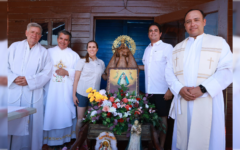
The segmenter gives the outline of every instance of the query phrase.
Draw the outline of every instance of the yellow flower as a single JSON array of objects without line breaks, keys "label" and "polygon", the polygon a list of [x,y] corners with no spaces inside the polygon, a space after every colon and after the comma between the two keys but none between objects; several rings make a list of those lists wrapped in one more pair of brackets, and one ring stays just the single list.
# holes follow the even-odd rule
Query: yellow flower
[{"label": "yellow flower", "polygon": [[88,98],[90,98],[94,96],[92,93],[89,93],[88,96]]},{"label": "yellow flower", "polygon": [[94,100],[97,102],[98,102],[102,101],[99,99]]},{"label": "yellow flower", "polygon": [[103,97],[98,91],[96,95],[95,95],[97,103],[98,102],[101,100],[103,100],[104,97]]},{"label": "yellow flower", "polygon": [[108,97],[106,96],[105,95],[103,99],[105,100],[108,100]]},{"label": "yellow flower", "polygon": [[87,89],[86,92],[86,93],[90,93],[92,91],[92,87],[91,87]]},{"label": "yellow flower", "polygon": [[96,91],[95,89],[90,92],[94,93],[96,92]]},{"label": "yellow flower", "polygon": [[94,97],[91,97],[90,100],[90,102],[93,102],[95,100]]},{"label": "yellow flower", "polygon": [[99,93],[100,92],[95,92],[93,95],[96,97]]}]

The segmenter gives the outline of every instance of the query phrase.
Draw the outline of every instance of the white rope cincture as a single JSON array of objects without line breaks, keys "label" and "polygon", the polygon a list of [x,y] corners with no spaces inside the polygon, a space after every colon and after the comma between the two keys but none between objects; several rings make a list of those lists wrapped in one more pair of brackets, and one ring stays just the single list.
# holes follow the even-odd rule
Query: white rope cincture
[{"label": "white rope cincture", "polygon": [[[40,98],[36,101],[32,103],[32,102],[25,101],[28,103],[31,104],[35,104],[36,103],[41,99],[43,94],[43,90],[42,90]],[[32,95],[31,98],[32,100]]]},{"label": "white rope cincture", "polygon": [[[42,97],[43,93],[43,90],[42,90],[40,98],[36,101],[32,103],[32,102],[25,101],[30,104],[34,104],[38,102]],[[20,97],[23,95],[23,91],[22,91],[19,97],[16,101],[12,102],[9,102],[7,103],[12,104],[18,101],[19,99],[20,101]],[[30,101],[32,100],[32,94],[31,97]],[[23,97],[26,99],[27,99],[25,96]]]}]

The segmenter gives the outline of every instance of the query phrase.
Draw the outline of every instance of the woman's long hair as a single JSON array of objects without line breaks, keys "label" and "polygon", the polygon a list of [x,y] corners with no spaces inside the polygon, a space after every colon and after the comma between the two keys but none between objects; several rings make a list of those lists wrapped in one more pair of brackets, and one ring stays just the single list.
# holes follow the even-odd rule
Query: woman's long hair
[{"label": "woman's long hair", "polygon": [[[92,40],[88,42],[87,45],[87,50],[88,48],[89,43],[93,42],[94,43],[95,43],[98,50],[98,45],[96,41]],[[90,57],[88,51],[85,57],[87,63],[89,63],[89,59]]]}]

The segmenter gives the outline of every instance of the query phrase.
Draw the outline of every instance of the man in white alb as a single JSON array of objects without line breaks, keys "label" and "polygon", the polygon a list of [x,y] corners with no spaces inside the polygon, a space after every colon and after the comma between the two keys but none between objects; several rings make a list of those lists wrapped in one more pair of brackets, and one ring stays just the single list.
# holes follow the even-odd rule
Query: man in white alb
[{"label": "man in white alb", "polygon": [[229,46],[223,38],[207,34],[204,33],[204,27],[206,24],[206,20],[202,11],[194,9],[188,11],[185,16],[185,30],[189,33],[189,37],[180,43],[176,45],[170,58],[167,65],[165,75],[170,88],[174,95],[174,99],[170,111],[170,116],[175,119],[172,146],[172,150],[225,150],[225,133],[224,110],[224,103],[222,90],[224,90],[232,81],[232,55]]},{"label": "man in white alb", "polygon": [[52,67],[53,69],[51,79],[46,86],[46,90],[47,92],[45,96],[46,100],[44,123],[44,144],[51,146],[63,145],[64,143],[69,142],[72,138],[76,138],[75,132],[76,118],[76,109],[74,105],[72,96],[73,86],[75,71],[75,65],[78,61],[80,59],[79,55],[67,46],[70,44],[71,34],[70,32],[63,30],[58,33],[58,39],[57,37],[58,46],[48,49],[50,55],[52,60]]},{"label": "man in white alb", "polygon": [[7,45],[8,44],[7,40],[1,40],[0,38],[0,55],[1,53],[0,58],[1,62],[0,69],[0,107],[7,107],[8,103],[7,102],[7,57],[8,53],[7,48],[8,50]]},{"label": "man in white alb", "polygon": [[11,143],[11,149],[17,150],[21,149],[28,150],[38,150],[42,149],[43,125],[43,100],[44,86],[49,80],[51,75],[52,67],[51,59],[48,54],[47,50],[38,43],[41,37],[42,29],[40,25],[36,23],[29,23],[26,32],[27,40],[25,40],[11,44],[8,50],[9,53],[8,58],[8,105],[12,106],[31,107],[36,108],[36,113],[30,116],[28,121],[29,123],[25,132],[23,132],[18,136],[13,136],[10,141],[9,137],[9,143]]}]

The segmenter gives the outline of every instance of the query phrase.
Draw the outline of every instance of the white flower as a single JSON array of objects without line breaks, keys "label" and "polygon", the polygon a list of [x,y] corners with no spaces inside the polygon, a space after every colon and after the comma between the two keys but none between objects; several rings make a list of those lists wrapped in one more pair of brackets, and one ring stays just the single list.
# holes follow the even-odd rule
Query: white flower
[{"label": "white flower", "polygon": [[118,115],[121,119],[122,117],[122,113],[118,113]]},{"label": "white flower", "polygon": [[103,89],[99,91],[100,94],[105,96],[106,94],[106,90]]},{"label": "white flower", "polygon": [[121,101],[117,98],[114,102],[119,102]]},{"label": "white flower", "polygon": [[123,118],[129,117],[127,116],[130,115],[126,112],[125,111]]},{"label": "white flower", "polygon": [[81,119],[84,120],[85,120],[85,118]]},{"label": "white flower", "polygon": [[109,112],[113,113],[116,112],[116,108],[112,107],[110,107]]},{"label": "white flower", "polygon": [[112,102],[107,100],[104,100],[102,104],[103,108],[104,106],[108,106],[111,107],[112,106]]},{"label": "white flower", "polygon": [[120,108],[121,107],[120,103],[117,103],[117,108]]},{"label": "white flower", "polygon": [[134,99],[129,99],[127,100],[133,103],[134,103],[138,100]]},{"label": "white flower", "polygon": [[131,115],[130,111],[127,111],[128,115]]},{"label": "white flower", "polygon": [[140,107],[140,111],[142,108],[143,107]]},{"label": "white flower", "polygon": [[119,114],[115,112],[114,113],[113,111],[113,115],[116,116]]},{"label": "white flower", "polygon": [[150,107],[146,104],[145,103],[145,108],[149,109],[148,108]]},{"label": "white flower", "polygon": [[149,110],[149,113],[154,113],[155,111],[154,109],[153,111],[151,107]]},{"label": "white flower", "polygon": [[126,93],[126,96],[128,96],[128,93]]},{"label": "white flower", "polygon": [[97,114],[97,110],[96,112],[95,110],[91,112],[91,116],[95,116]]}]

